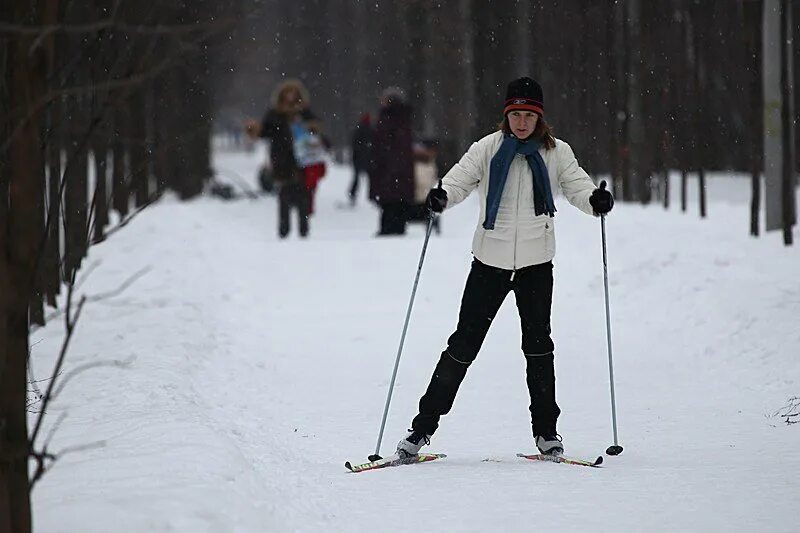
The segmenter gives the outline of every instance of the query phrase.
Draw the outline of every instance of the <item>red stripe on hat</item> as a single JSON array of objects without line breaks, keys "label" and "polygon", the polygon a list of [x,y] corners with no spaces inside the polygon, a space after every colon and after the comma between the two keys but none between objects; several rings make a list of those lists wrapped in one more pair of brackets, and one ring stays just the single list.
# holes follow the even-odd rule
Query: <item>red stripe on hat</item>
[{"label": "red stripe on hat", "polygon": [[[539,105],[535,105],[531,103],[517,104],[513,104],[506,105],[504,109],[504,115],[511,111],[518,110],[531,111],[543,116],[543,108]],[[534,102],[531,99],[530,102]]]},{"label": "red stripe on hat", "polygon": [[543,104],[539,101],[531,98],[519,97],[511,98],[506,100],[504,104],[506,107],[513,103],[516,104],[526,104],[535,105],[539,107],[539,108],[543,108]]}]

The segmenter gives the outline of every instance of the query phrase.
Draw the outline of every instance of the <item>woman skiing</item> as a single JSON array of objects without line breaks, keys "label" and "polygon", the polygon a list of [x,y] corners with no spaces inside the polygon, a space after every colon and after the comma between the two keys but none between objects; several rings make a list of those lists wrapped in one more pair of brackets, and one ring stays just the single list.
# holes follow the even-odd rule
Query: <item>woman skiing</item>
[{"label": "woman skiing", "polygon": [[438,362],[407,436],[398,443],[397,453],[403,456],[416,455],[437,429],[440,417],[448,413],[467,370],[476,357],[493,319],[509,291],[514,291],[522,328],[522,350],[526,360],[533,440],[542,454],[561,454],[564,449],[556,424],[560,411],[555,399],[554,345],[550,335],[550,321],[555,245],[553,186],[558,185],[570,203],[588,214],[606,214],[613,208],[613,196],[603,188],[596,188],[588,174],[580,167],[570,146],[553,136],[543,116],[543,96],[540,84],[524,76],[508,84],[500,129],[474,143],[456,165],[444,176],[441,187],[428,192],[427,204],[433,211],[440,212],[461,202],[477,187],[480,198],[480,218],[472,243],[473,260],[463,296],[457,326]]}]

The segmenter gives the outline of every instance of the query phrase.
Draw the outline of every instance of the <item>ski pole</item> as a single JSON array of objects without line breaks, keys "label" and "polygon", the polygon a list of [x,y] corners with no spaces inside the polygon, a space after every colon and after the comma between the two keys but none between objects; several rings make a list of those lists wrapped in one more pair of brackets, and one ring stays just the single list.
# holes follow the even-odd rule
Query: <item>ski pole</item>
[{"label": "ski pole", "polygon": [[[609,366],[610,386],[612,417],[612,421],[614,444],[608,447],[606,451],[607,455],[619,455],[624,450],[618,443],[618,438],[616,414],[616,407],[614,381],[612,349],[609,296],[607,260],[606,237],[605,214],[600,215],[601,221],[602,247],[603,256],[604,284],[607,342]],[[600,183],[600,189],[605,189],[606,185],[605,179]]]},{"label": "ski pole", "polygon": [[425,255],[432,229],[435,215],[432,211],[430,211],[426,234],[410,299],[398,350],[390,383],[376,447],[374,455],[369,456],[369,461],[375,461],[381,459],[379,454],[384,431],[396,377],[407,331],[413,305]]}]

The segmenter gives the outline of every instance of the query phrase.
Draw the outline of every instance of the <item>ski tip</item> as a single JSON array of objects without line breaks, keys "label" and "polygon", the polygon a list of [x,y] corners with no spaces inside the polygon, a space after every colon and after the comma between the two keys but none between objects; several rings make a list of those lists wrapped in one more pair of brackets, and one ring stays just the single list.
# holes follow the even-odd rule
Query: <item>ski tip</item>
[{"label": "ski tip", "polygon": [[353,470],[353,468],[350,462],[348,461],[345,462],[345,467],[350,471],[352,472]]},{"label": "ski tip", "polygon": [[603,464],[603,456],[601,455],[600,457],[599,455],[594,463],[595,466],[599,466],[599,465]]}]

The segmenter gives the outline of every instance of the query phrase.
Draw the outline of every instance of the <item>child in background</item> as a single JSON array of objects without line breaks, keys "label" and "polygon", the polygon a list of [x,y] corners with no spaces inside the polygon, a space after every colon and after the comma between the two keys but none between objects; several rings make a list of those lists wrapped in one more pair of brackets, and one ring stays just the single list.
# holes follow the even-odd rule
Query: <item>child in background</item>
[{"label": "child in background", "polygon": [[325,156],[329,143],[319,131],[319,125],[316,120],[305,121],[298,115],[291,125],[295,157],[298,166],[303,172],[305,188],[308,194],[308,214],[312,215],[314,211],[314,199],[317,186],[319,182],[325,175],[326,171]]}]

